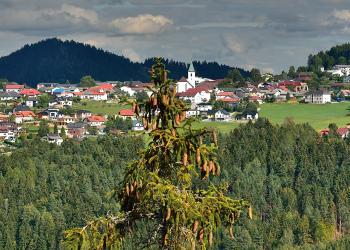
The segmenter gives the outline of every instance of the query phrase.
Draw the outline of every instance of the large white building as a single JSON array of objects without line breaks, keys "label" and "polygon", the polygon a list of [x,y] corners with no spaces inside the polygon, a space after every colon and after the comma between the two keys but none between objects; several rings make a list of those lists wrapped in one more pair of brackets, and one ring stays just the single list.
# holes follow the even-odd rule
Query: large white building
[{"label": "large white building", "polygon": [[188,75],[187,80],[185,77],[181,78],[182,79],[177,82],[177,92],[180,93],[185,92],[190,89],[193,88],[194,88],[200,83],[206,81],[215,81],[210,79],[196,76],[195,67],[194,69],[193,63],[191,63],[188,70]]},{"label": "large white building", "polygon": [[304,102],[316,104],[321,104],[330,103],[331,101],[331,93],[328,91],[323,90],[319,90],[317,91],[309,92],[306,97]]},{"label": "large white building", "polygon": [[346,76],[350,76],[350,65],[335,65],[332,70],[327,70],[327,72],[332,74],[333,75],[337,75],[341,77]]}]

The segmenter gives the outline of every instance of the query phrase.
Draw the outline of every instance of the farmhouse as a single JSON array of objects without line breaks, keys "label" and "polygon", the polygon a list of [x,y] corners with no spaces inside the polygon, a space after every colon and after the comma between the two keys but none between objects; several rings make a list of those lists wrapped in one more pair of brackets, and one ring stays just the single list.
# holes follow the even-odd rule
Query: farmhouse
[{"label": "farmhouse", "polygon": [[5,92],[15,92],[19,93],[23,88],[24,90],[24,85],[20,85],[15,83],[8,83],[10,84],[6,84],[4,87]]},{"label": "farmhouse", "polygon": [[330,103],[331,101],[331,95],[329,91],[323,90],[316,90],[318,91],[314,91],[307,93],[305,100],[305,102],[310,103],[317,104],[321,104]]}]

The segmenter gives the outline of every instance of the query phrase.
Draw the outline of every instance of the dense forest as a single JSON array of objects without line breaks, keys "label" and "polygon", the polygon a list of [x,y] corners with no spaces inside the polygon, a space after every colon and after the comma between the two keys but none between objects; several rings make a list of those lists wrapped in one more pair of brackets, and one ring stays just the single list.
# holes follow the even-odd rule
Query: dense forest
[{"label": "dense forest", "polygon": [[347,44],[338,45],[334,47],[333,47],[329,50],[320,52],[315,55],[309,55],[308,62],[308,66],[309,70],[315,72],[319,71],[322,66],[326,69],[330,69],[335,65],[339,64],[343,65],[346,64],[350,64],[350,43],[345,43]]},{"label": "dense forest", "polygon": [[[230,197],[246,199],[252,203],[254,210],[253,220],[248,220],[244,213],[234,227],[235,240],[230,240],[226,231],[220,229],[216,236],[214,249],[346,249],[350,242],[346,237],[350,231],[350,171],[349,142],[341,140],[334,132],[326,138],[320,138],[315,130],[308,125],[295,125],[291,120],[280,126],[274,126],[263,118],[256,122],[241,126],[230,133],[219,136],[219,151],[222,175],[211,179],[215,183],[228,182]],[[95,140],[85,140],[81,142],[67,141],[60,147],[36,141],[25,143],[10,156],[1,155],[0,176],[0,249],[58,249],[65,229],[85,225],[86,221],[119,209],[118,201],[110,192],[120,181],[127,163],[144,144],[138,137],[106,137]],[[127,239],[124,249],[139,249],[143,239],[147,239],[147,225],[141,225],[135,237]]]},{"label": "dense forest", "polygon": [[[72,83],[77,83],[84,75],[91,75],[95,80],[106,81],[110,80],[121,81],[137,80],[146,82],[149,81],[149,70],[155,59],[148,59],[143,63],[132,62],[127,58],[96,48],[92,46],[72,41],[64,41],[54,38],[41,41],[37,43],[25,46],[19,50],[7,56],[0,58],[0,78],[6,78],[11,81],[26,83],[33,86],[40,82],[59,82],[64,83],[68,81]],[[213,62],[203,62],[195,61],[194,65],[200,76],[216,79],[221,79],[226,76],[231,67]],[[187,76],[187,64],[182,62],[178,62],[171,60],[164,60],[166,66],[171,72],[170,77],[174,79],[179,79],[183,76]],[[249,73],[241,69],[241,73],[246,76]]]}]

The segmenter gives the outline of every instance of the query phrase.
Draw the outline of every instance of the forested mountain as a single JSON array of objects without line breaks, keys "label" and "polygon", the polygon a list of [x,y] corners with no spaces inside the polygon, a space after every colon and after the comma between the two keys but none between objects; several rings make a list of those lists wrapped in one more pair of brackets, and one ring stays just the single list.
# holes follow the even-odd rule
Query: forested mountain
[{"label": "forested mountain", "polygon": [[309,55],[308,61],[308,65],[309,69],[310,70],[315,72],[320,70],[321,67],[324,67],[326,69],[331,69],[334,65],[341,64],[350,64],[350,43],[345,43],[347,44],[338,45],[334,47],[333,47],[329,50],[320,52],[315,55]]},{"label": "forested mountain", "polygon": [[[0,58],[0,78],[7,78],[8,80],[26,83],[33,86],[40,82],[64,82],[68,81],[75,83],[79,81],[83,75],[91,75],[94,79],[102,81],[112,80],[125,81],[132,80],[149,81],[149,70],[154,61],[153,59],[149,59],[142,63],[133,62],[123,56],[119,56],[95,47],[72,41],[63,41],[54,38],[49,39],[30,45],[26,45],[21,49],[7,56]],[[193,63],[199,75],[207,78],[220,79],[225,77],[231,67],[217,63],[197,62]],[[165,65],[171,72],[170,77],[174,79],[179,79],[183,76],[187,76],[187,65],[182,62],[178,62],[170,60],[165,60]],[[241,69],[242,75],[250,74]]]},{"label": "forested mountain", "polygon": [[[260,119],[255,124],[251,123],[238,128],[229,134],[219,136],[219,152],[222,175],[210,180],[216,183],[228,182],[230,195],[234,198],[242,198],[251,202],[254,209],[253,220],[249,220],[244,213],[234,227],[235,240],[230,240],[226,231],[220,230],[215,236],[215,249],[346,249],[350,242],[346,236],[350,234],[350,171],[349,142],[341,140],[336,135],[321,139],[315,130],[308,125],[298,125],[288,122],[280,126],[271,125],[267,120]],[[65,229],[85,225],[86,221],[104,215],[109,210],[114,212],[119,210],[118,201],[110,192],[121,179],[126,165],[145,144],[137,137],[124,137],[114,138],[107,137],[96,140],[86,140],[79,142],[67,141],[60,147],[37,141],[25,144],[10,156],[0,156],[0,249],[58,249]],[[140,249],[140,242],[150,236],[146,226],[141,223],[137,229],[138,233],[127,239],[124,245],[125,249]]]}]

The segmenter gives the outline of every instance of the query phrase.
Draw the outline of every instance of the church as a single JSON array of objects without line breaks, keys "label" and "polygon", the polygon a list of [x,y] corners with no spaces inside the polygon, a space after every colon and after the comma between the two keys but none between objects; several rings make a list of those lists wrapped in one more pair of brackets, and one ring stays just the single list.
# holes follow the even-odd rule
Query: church
[{"label": "church", "polygon": [[190,89],[195,88],[200,83],[207,81],[215,81],[210,79],[196,76],[195,67],[194,69],[193,63],[191,63],[188,70],[188,75],[187,79],[184,77],[181,78],[177,83],[177,93],[181,93],[185,92]]}]

